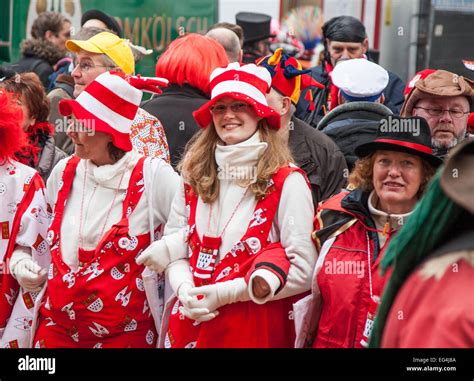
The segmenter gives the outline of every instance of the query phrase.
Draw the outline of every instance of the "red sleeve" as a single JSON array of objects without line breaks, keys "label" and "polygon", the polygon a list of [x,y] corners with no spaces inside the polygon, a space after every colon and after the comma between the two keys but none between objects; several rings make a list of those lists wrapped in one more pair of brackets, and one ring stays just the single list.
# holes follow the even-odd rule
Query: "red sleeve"
[{"label": "red sleeve", "polygon": [[257,255],[245,277],[246,282],[249,283],[250,278],[255,271],[259,269],[264,269],[270,271],[280,279],[280,286],[275,295],[285,286],[290,265],[290,262],[283,247],[280,243],[274,243],[269,245]]}]

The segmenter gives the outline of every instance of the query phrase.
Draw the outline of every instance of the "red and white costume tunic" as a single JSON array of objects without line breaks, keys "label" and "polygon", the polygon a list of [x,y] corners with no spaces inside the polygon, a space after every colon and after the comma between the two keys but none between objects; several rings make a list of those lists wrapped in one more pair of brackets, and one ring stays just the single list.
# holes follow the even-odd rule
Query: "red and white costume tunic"
[{"label": "red and white costume tunic", "polygon": [[46,201],[44,184],[37,171],[12,159],[0,165],[0,258],[1,262],[0,277],[0,339],[1,347],[24,348],[29,346],[34,309],[34,302],[40,296],[40,292],[27,292],[22,289],[11,274],[10,269],[23,258],[29,256],[46,270],[50,262],[49,248],[46,242],[46,238],[49,221],[49,214]]},{"label": "red and white costume tunic", "polygon": [[33,342],[35,347],[154,347],[157,338],[155,322],[151,313],[158,307],[150,304],[142,275],[144,267],[136,264],[135,259],[150,243],[151,225],[155,234],[167,220],[171,203],[174,196],[179,177],[170,166],[160,159],[145,159],[132,150],[113,165],[96,166],[88,160],[80,160],[75,156],[58,163],[48,181],[47,195],[54,207],[53,220],[47,236],[51,246],[52,261],[48,275],[48,286],[39,311],[38,325]]},{"label": "red and white costume tunic", "polygon": [[[310,279],[317,255],[311,240],[312,220],[314,212],[310,190],[304,175],[294,166],[282,168],[269,183],[270,192],[264,199],[258,202],[252,193],[239,185],[236,179],[246,174],[251,176],[261,155],[268,146],[257,133],[246,141],[233,145],[216,147],[215,157],[219,172],[219,198],[210,206],[195,195],[190,187],[182,183],[179,195],[174,199],[169,221],[165,228],[163,239],[153,244],[151,248],[161,253],[162,265],[166,270],[171,285],[175,291],[183,279],[197,286],[232,280],[245,283],[244,277],[255,255],[269,244],[280,242],[290,260],[290,267],[285,287],[275,295],[280,285],[280,279],[270,271],[256,270],[269,284],[272,291],[263,301],[250,294],[246,285],[242,289],[241,302],[220,307],[218,316],[210,321],[201,323],[179,318],[177,299],[169,302],[163,320],[161,335],[162,345],[169,347],[292,347],[294,335],[291,318],[291,305],[295,298],[310,289]],[[204,280],[198,276],[199,246],[204,234],[216,236],[228,222],[218,252],[215,269],[210,279]]]}]

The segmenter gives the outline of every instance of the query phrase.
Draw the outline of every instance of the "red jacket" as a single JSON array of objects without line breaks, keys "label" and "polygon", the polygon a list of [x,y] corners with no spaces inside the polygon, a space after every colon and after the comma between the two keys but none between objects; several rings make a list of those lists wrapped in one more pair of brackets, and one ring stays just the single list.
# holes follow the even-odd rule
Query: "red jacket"
[{"label": "red jacket", "polygon": [[[380,265],[383,254],[379,249],[377,231],[368,211],[367,204],[368,194],[358,190],[350,193],[344,192],[335,196],[320,206],[315,222],[316,228],[315,238],[322,241],[330,236],[337,236],[328,251],[324,250],[318,262],[323,261],[322,266],[316,276],[317,284],[321,293],[322,307],[315,339],[312,347],[327,348],[349,348],[367,346],[378,303],[372,301],[379,299],[388,276],[380,276]],[[388,236],[384,249],[388,244],[390,238]]]}]

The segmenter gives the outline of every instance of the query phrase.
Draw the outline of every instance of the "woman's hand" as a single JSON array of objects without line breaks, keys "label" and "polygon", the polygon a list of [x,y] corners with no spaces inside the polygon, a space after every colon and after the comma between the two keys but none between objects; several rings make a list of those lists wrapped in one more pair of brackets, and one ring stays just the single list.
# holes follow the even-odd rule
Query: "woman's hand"
[{"label": "woman's hand", "polygon": [[252,292],[254,296],[260,299],[262,299],[266,297],[270,294],[271,290],[270,286],[263,278],[259,276],[255,276],[252,280]]}]

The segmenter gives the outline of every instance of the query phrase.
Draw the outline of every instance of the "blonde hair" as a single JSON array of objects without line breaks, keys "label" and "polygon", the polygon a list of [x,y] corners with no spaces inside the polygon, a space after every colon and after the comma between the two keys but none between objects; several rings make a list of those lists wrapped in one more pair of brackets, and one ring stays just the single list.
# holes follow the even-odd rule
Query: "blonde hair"
[{"label": "blonde hair", "polygon": [[[374,189],[373,180],[373,170],[377,151],[375,151],[367,156],[359,159],[356,161],[355,166],[350,175],[348,181],[348,189],[353,190],[351,189],[359,188],[370,193]],[[419,199],[423,193],[426,187],[435,172],[435,168],[422,158],[423,178],[417,193]]]},{"label": "blonde hair", "polygon": [[[217,164],[215,160],[215,150],[218,143],[223,144],[218,135],[212,122],[211,125],[202,130],[189,141],[186,147],[186,151],[183,159],[178,165],[178,169],[181,173],[184,179],[193,189],[200,198],[206,203],[211,203],[217,199],[219,194],[219,181]],[[266,194],[268,180],[282,167],[287,165],[293,161],[288,145],[281,135],[277,130],[270,129],[266,121],[262,119],[258,124],[257,131],[260,135],[261,140],[268,144],[267,148],[258,160],[256,168],[256,177],[252,179],[247,179],[239,180],[238,184],[241,186],[249,186],[249,190],[254,194],[257,199],[262,197]]]}]

